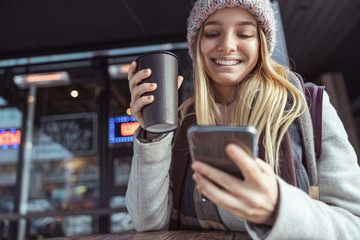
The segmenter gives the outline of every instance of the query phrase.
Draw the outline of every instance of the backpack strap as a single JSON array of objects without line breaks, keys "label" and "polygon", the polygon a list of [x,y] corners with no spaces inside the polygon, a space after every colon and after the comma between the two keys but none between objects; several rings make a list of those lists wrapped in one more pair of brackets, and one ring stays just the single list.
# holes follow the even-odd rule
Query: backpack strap
[{"label": "backpack strap", "polygon": [[[302,85],[304,85],[304,91],[306,98],[307,104],[310,112],[313,128],[314,137],[315,151],[316,157],[318,160],[321,155],[322,147],[322,118],[323,108],[322,110],[323,104],[323,95],[325,87],[323,86],[319,86],[311,82],[307,82]],[[303,80],[301,76],[297,73],[295,73],[297,76],[301,81],[303,83]]]},{"label": "backpack strap", "polygon": [[315,149],[316,157],[318,160],[321,155],[322,147],[322,126],[323,98],[324,86],[319,86],[313,83],[309,82],[308,82],[304,84],[304,88],[307,101],[309,108],[313,126],[314,136]]}]

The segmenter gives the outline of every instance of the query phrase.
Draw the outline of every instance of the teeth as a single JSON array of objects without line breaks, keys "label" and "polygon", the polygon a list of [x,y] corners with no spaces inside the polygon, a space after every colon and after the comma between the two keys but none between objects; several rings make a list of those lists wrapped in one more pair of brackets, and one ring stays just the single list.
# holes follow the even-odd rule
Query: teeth
[{"label": "teeth", "polygon": [[238,64],[240,61],[238,60],[215,60],[215,63],[221,65],[230,66]]}]

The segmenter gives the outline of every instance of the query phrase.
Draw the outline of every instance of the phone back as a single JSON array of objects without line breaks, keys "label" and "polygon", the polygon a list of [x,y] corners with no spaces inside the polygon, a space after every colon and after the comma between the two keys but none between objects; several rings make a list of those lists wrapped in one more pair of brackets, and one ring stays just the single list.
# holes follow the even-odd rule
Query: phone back
[{"label": "phone back", "polygon": [[251,156],[256,160],[257,154],[257,132],[255,128],[251,126],[193,126],[188,129],[187,135],[188,139],[190,152],[192,160],[197,160],[202,161],[242,179],[242,175],[240,170],[233,161],[229,158],[225,152],[225,147],[230,143],[234,143],[240,146]]}]

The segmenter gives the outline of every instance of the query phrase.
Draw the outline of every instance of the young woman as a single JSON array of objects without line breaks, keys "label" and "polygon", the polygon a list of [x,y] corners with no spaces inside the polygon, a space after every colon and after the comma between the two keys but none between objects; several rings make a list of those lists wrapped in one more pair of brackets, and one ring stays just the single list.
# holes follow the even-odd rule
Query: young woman
[{"label": "young woman", "polygon": [[[131,102],[132,114],[141,123],[134,139],[134,154],[126,199],[128,208],[136,230],[141,231],[167,229],[217,229],[237,231],[246,231],[253,239],[352,239],[360,236],[360,171],[354,150],[348,141],[346,133],[326,93],[323,100],[323,119],[322,154],[319,160],[315,158],[311,120],[304,96],[302,84],[295,74],[271,59],[275,38],[275,20],[270,4],[267,0],[197,0],[188,19],[188,38],[189,53],[193,60],[195,92],[180,108],[182,117],[180,126],[175,133],[156,135],[144,131],[142,108],[153,101],[153,96],[146,97],[141,94],[156,90],[156,84],[138,84],[152,73],[150,69],[141,70],[135,73],[136,63],[132,63],[129,72],[129,85],[132,96]],[[239,179],[199,161],[191,162],[186,137],[186,130],[194,124],[203,125],[251,125],[257,128],[259,135],[259,158],[255,161],[237,145],[229,144],[226,148],[226,152],[244,174],[244,180]],[[183,80],[179,76],[179,87]]]}]

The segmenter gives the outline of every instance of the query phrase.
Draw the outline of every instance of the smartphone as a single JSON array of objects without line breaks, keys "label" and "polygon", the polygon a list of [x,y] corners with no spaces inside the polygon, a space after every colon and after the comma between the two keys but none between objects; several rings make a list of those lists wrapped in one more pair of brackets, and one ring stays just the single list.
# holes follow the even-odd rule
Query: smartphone
[{"label": "smartphone", "polygon": [[202,161],[210,165],[242,179],[243,177],[239,168],[228,156],[225,151],[225,147],[231,142],[240,146],[255,160],[257,156],[257,130],[252,126],[200,126],[196,125],[191,127],[187,131],[187,137],[189,145],[190,154],[193,161],[197,160]]}]

